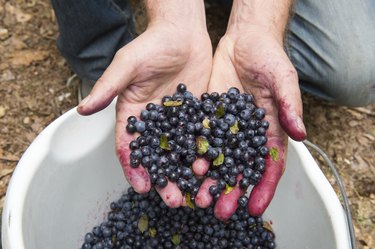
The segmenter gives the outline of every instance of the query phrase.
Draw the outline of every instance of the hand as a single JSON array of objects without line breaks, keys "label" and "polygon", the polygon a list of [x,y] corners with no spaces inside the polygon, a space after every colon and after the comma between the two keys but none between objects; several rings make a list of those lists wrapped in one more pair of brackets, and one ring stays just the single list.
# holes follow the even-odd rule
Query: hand
[{"label": "hand", "polygon": [[[306,134],[302,119],[302,106],[297,74],[283,49],[282,42],[271,33],[263,31],[261,27],[254,27],[246,32],[242,32],[238,36],[230,32],[222,38],[215,52],[212,73],[209,85],[209,91],[225,92],[231,87],[237,87],[242,92],[252,93],[258,106],[266,110],[266,119],[270,124],[267,133],[268,140],[267,145],[269,149],[277,150],[277,157],[266,156],[266,169],[260,182],[253,189],[250,196],[248,209],[250,214],[254,216],[261,215],[269,204],[274,194],[278,182],[284,170],[287,150],[287,135],[296,140],[300,141],[304,139]],[[237,185],[232,192],[220,196],[215,206],[215,213],[217,217],[224,220],[229,218],[235,211],[238,205],[237,200],[244,193]],[[208,193],[208,188],[215,183],[212,179],[207,179],[203,184],[196,198],[197,205],[201,207],[207,207],[212,200]]]},{"label": "hand", "polygon": [[[129,144],[135,137],[126,132],[127,118],[132,115],[137,116],[145,107],[147,103],[151,102],[160,104],[162,97],[174,93],[178,84],[183,82],[194,95],[198,96],[202,93],[207,91],[207,85],[210,75],[212,63],[212,52],[211,43],[205,25],[205,19],[203,18],[204,23],[200,26],[196,25],[181,15],[177,15],[177,19],[172,18],[167,20],[158,18],[152,19],[146,31],[133,41],[119,50],[110,65],[95,85],[89,96],[80,103],[78,110],[79,114],[88,115],[97,112],[109,105],[114,98],[118,96],[116,107],[116,147],[117,155],[122,166],[126,177],[137,193],[144,193],[150,191],[150,180],[146,169],[142,166],[135,168],[130,168],[130,153]],[[182,194],[175,183],[169,182],[165,188],[157,189],[166,204],[171,207],[177,207],[181,205],[183,200]],[[154,8],[148,14],[153,15]],[[160,5],[168,4],[166,0]],[[179,6],[184,10],[188,9],[183,6]],[[191,1],[185,4],[193,5]]]}]

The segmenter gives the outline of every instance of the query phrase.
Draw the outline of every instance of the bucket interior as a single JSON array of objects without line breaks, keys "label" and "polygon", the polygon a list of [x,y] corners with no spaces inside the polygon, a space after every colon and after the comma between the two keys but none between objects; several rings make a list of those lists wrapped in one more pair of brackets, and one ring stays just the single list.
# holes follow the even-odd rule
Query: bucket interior
[{"label": "bucket interior", "polygon": [[[27,151],[18,166],[8,190],[9,195],[21,194],[20,201],[7,201],[5,219],[5,249],[53,249],[80,248],[85,234],[105,219],[110,202],[118,199],[128,186],[114,151],[114,113],[113,106],[99,114],[83,118],[73,111],[44,131]],[[276,236],[277,248],[283,249],[320,248],[349,248],[349,238],[345,225],[343,211],[334,192],[303,144],[290,141],[287,167],[271,204],[264,215],[264,219],[270,221]],[[22,171],[31,171],[27,174]],[[19,205],[13,211],[15,205]]]}]

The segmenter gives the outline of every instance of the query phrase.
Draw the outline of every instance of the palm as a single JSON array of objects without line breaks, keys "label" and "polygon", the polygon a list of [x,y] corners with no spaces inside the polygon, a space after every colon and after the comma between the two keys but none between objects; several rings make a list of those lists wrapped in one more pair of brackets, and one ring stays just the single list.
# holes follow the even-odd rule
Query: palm
[{"label": "palm", "polygon": [[[211,71],[212,61],[211,43],[207,34],[195,33],[188,30],[183,31],[170,24],[148,28],[143,34],[117,52],[114,59],[103,75],[96,84],[92,92],[93,96],[97,95],[97,103],[88,110],[82,112],[89,114],[97,111],[104,107],[117,95],[116,114],[116,151],[126,177],[137,192],[142,193],[148,192],[150,188],[150,181],[147,171],[142,166],[134,169],[130,167],[129,162],[130,151],[129,144],[135,137],[126,132],[127,118],[132,115],[137,115],[144,109],[147,103],[160,103],[163,96],[174,93],[178,84],[182,82],[186,84],[189,90],[197,95],[207,91],[207,85]],[[181,205],[182,201],[182,195],[175,183],[168,183],[167,187],[158,190],[167,205],[174,207]]]},{"label": "palm", "polygon": [[[296,122],[293,117],[301,114],[301,103],[296,72],[283,50],[281,45],[271,36],[260,37],[261,32],[250,32],[242,34],[238,39],[234,40],[228,35],[222,38],[215,53],[211,78],[209,85],[209,91],[225,92],[230,87],[234,86],[245,92],[253,94],[257,105],[263,107],[267,113],[265,118],[270,124],[267,134],[268,140],[267,144],[268,148],[276,148],[278,152],[278,159],[266,158],[267,167],[262,180],[251,192],[249,211],[254,215],[260,215],[268,205],[272,198],[277,184],[283,172],[285,166],[287,143],[287,136],[284,130],[291,136],[298,140],[303,139],[304,134],[296,128]],[[234,211],[237,205],[237,199],[243,193],[239,190],[220,197],[215,207],[216,215],[223,219],[228,218]]]}]

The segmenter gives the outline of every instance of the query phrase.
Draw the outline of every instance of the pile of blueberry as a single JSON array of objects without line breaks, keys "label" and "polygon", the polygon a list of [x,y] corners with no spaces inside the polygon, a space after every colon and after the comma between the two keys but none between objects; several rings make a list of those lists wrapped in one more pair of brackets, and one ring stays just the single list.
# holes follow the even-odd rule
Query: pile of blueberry
[{"label": "pile of blueberry", "polygon": [[176,93],[172,96],[164,96],[161,105],[151,103],[147,104],[146,109],[140,113],[140,121],[134,116],[129,116],[126,128],[129,133],[141,133],[136,139],[129,144],[131,150],[130,163],[132,167],[137,167],[141,164],[148,170],[152,184],[162,188],[167,185],[167,179],[172,182],[176,182],[180,190],[184,193],[189,193],[193,200],[199,189],[201,182],[194,176],[191,166],[197,157],[203,157],[210,163],[210,167],[205,176],[217,180],[217,185],[211,186],[209,192],[216,200],[222,191],[230,189],[237,184],[237,177],[240,173],[243,177],[239,182],[239,186],[244,189],[259,182],[265,169],[265,157],[268,153],[266,133],[269,123],[263,119],[265,115],[265,110],[254,105],[252,94],[241,93],[237,88],[232,87],[225,93],[220,94],[216,92],[202,94],[200,99],[196,98],[186,88],[185,84],[179,84]]},{"label": "pile of blueberry", "polygon": [[246,206],[247,200],[246,196],[241,197],[242,201],[239,201],[239,206],[235,214],[226,223],[222,222],[215,218],[212,206],[206,209],[183,207],[176,209],[172,209],[167,207],[153,188],[148,194],[142,195],[135,193],[134,189],[129,188],[128,193],[123,195],[117,202],[112,202],[110,206],[111,210],[108,214],[108,219],[99,225],[94,227],[91,232],[87,233],[84,238],[84,242],[81,249],[129,249],[133,248],[152,249],[150,248],[164,249],[173,248],[178,249],[191,248],[204,249],[217,248],[244,249],[242,248],[262,249],[275,248],[275,239],[268,223],[264,222],[261,217],[253,217],[248,214]]}]

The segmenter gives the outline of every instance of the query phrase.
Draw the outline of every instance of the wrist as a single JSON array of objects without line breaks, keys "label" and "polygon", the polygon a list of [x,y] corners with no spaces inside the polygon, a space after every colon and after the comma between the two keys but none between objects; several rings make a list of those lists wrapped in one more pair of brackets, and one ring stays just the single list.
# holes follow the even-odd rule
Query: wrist
[{"label": "wrist", "polygon": [[277,1],[271,0],[233,0],[233,4],[231,14],[228,23],[227,34],[234,35],[240,35],[245,32],[260,32],[272,34],[282,45],[284,37],[284,33],[287,26],[290,14],[290,10],[292,5],[292,0],[281,0]]},{"label": "wrist", "polygon": [[205,14],[204,1],[202,0],[190,0],[188,1],[184,0],[145,0],[148,20],[148,25],[151,26],[162,23],[167,23],[186,29],[193,29],[197,31],[207,31]]}]

